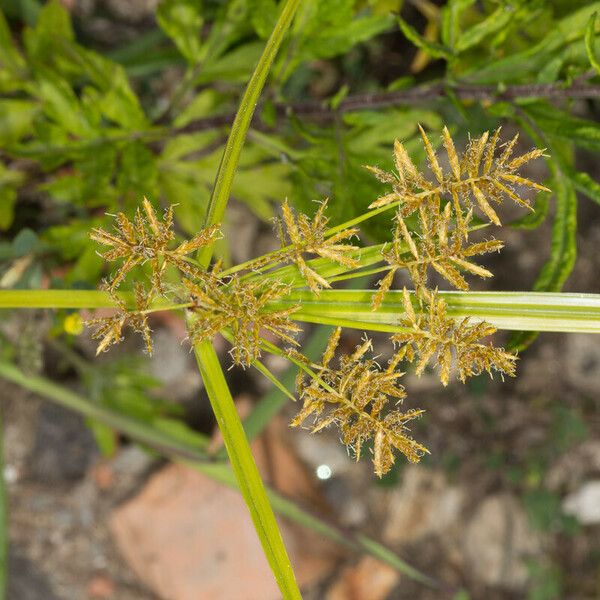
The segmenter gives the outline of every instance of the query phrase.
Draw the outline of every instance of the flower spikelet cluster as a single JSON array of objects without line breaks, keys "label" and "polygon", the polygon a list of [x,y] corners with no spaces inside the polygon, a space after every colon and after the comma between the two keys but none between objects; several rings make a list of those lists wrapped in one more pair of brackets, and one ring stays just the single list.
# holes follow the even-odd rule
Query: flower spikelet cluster
[{"label": "flower spikelet cluster", "polygon": [[204,246],[213,243],[219,234],[219,226],[212,226],[204,229],[190,240],[186,240],[173,249],[168,248],[174,238],[173,223],[173,206],[167,208],[162,221],[158,218],[154,209],[145,197],[143,203],[143,210],[137,209],[133,222],[122,213],[118,213],[115,218],[114,232],[108,232],[100,228],[93,229],[90,235],[91,239],[112,248],[101,255],[106,261],[125,259],[109,283],[109,289],[115,291],[126,276],[135,266],[149,262],[151,266],[153,292],[164,293],[163,278],[164,270],[169,263],[182,273],[191,278],[202,277],[202,271],[186,260],[185,256]]},{"label": "flower spikelet cluster", "polygon": [[343,241],[359,233],[357,228],[344,229],[327,237],[327,225],[329,220],[325,213],[327,205],[326,199],[319,203],[319,207],[312,219],[303,214],[296,215],[286,199],[282,206],[282,218],[275,220],[282,249],[278,257],[281,262],[292,262],[297,265],[302,276],[311,290],[318,294],[320,289],[331,287],[328,281],[308,265],[304,255],[311,254],[329,259],[349,269],[355,268],[359,265],[358,261],[348,255],[359,248]]},{"label": "flower spikelet cluster", "polygon": [[290,292],[291,286],[277,282],[244,281],[235,275],[227,278],[220,278],[213,276],[209,284],[199,284],[185,278],[183,282],[193,302],[194,317],[189,330],[190,339],[195,343],[212,338],[220,331],[227,329],[232,333],[233,343],[230,354],[235,364],[247,366],[260,357],[261,332],[266,331],[288,344],[297,345],[294,335],[301,330],[289,317],[298,309],[298,306],[274,310],[267,305],[284,297]]},{"label": "flower spikelet cluster", "polygon": [[123,300],[109,288],[107,291],[118,308],[116,314],[108,317],[101,317],[85,321],[86,326],[95,328],[91,338],[100,340],[96,351],[97,355],[123,340],[122,330],[127,325],[142,335],[147,353],[152,354],[152,344],[151,333],[146,312],[149,307],[150,298],[142,284],[138,282],[134,288],[135,310],[129,310]]},{"label": "flower spikelet cluster", "polygon": [[528,188],[538,191],[550,191],[545,187],[516,173],[526,163],[543,156],[543,150],[533,149],[523,155],[512,157],[518,135],[503,146],[499,146],[500,127],[491,136],[487,131],[478,138],[471,140],[462,154],[458,154],[448,129],[444,127],[442,134],[442,142],[446,152],[449,169],[444,171],[429,139],[424,130],[419,127],[434,180],[432,182],[419,172],[402,143],[396,139],[394,149],[395,173],[386,172],[376,167],[367,167],[379,180],[392,186],[392,191],[373,202],[370,209],[398,202],[401,216],[407,217],[432,196],[444,197],[452,202],[457,220],[461,219],[462,214],[475,206],[495,225],[501,225],[500,220],[490,201],[500,204],[507,198],[531,210],[529,202],[518,194],[520,188]]},{"label": "flower spikelet cluster", "polygon": [[416,289],[426,289],[428,285],[427,277],[428,269],[432,268],[454,287],[461,290],[469,290],[469,285],[461,271],[470,273],[483,278],[489,278],[493,275],[490,271],[472,261],[472,257],[482,254],[501,251],[504,242],[494,239],[468,244],[468,227],[472,217],[472,210],[458,223],[454,222],[452,216],[452,206],[447,203],[442,211],[438,197],[433,197],[432,201],[420,207],[419,231],[411,232],[400,214],[395,215],[396,225],[392,243],[382,251],[382,258],[390,265],[390,269],[380,283],[378,292],[374,295],[372,304],[375,309],[380,306],[386,293],[390,288],[395,274],[400,268],[408,271]]},{"label": "flower spikelet cluster", "polygon": [[444,386],[448,385],[452,364],[456,365],[459,379],[464,383],[468,377],[481,374],[484,370],[492,375],[494,371],[513,377],[515,373],[516,356],[492,345],[481,343],[481,339],[489,337],[496,332],[495,328],[486,322],[472,323],[468,317],[458,321],[448,317],[446,304],[436,291],[430,293],[430,297],[425,305],[425,310],[417,314],[414,309],[408,291],[404,287],[403,294],[403,301],[405,316],[400,323],[407,331],[393,335],[392,340],[401,346],[396,358],[405,358],[411,362],[416,361],[416,374],[420,375],[432,358],[439,369],[440,380]]},{"label": "flower spikelet cluster", "polygon": [[[398,270],[405,269],[412,279],[419,313],[415,312],[407,291],[404,291],[405,318],[401,324],[408,330],[393,336],[393,341],[400,345],[398,355],[411,360],[418,358],[416,373],[421,374],[430,362],[438,366],[442,384],[446,386],[454,363],[460,380],[485,371],[491,374],[495,371],[514,376],[516,356],[479,340],[493,334],[496,330],[487,323],[472,324],[468,319],[458,322],[448,316],[445,302],[429,284],[428,275],[432,269],[456,289],[469,290],[466,274],[489,278],[492,272],[473,261],[474,256],[501,250],[502,241],[492,239],[471,243],[469,239],[474,209],[480,210],[492,224],[500,225],[500,220],[490,202],[500,203],[507,197],[523,207],[531,208],[528,202],[517,194],[517,188],[528,188],[538,191],[548,189],[515,173],[525,163],[544,155],[542,150],[534,149],[520,156],[512,157],[518,136],[499,147],[499,128],[490,136],[488,132],[471,141],[460,156],[446,127],[442,134],[442,143],[446,152],[449,168],[445,171],[424,130],[419,128],[433,180],[420,173],[402,144],[396,140],[394,148],[394,160],[397,173],[388,173],[376,168],[370,168],[381,181],[391,184],[393,191],[375,201],[371,208],[397,203],[393,241],[382,250],[382,259],[390,266],[372,299],[374,311],[381,306]],[[416,225],[411,229],[407,226],[406,219],[413,214]]]},{"label": "flower spikelet cluster", "polygon": [[364,357],[372,348],[371,341],[367,339],[351,354],[341,356],[338,369],[330,366],[339,342],[341,328],[337,328],[331,336],[320,363],[312,366],[315,371],[312,377],[301,377],[298,382],[298,392],[304,406],[292,421],[291,426],[298,426],[311,416],[314,420],[311,429],[314,433],[334,424],[340,429],[342,442],[353,451],[356,460],[360,458],[364,444],[373,438],[373,461],[376,474],[380,477],[390,470],[395,461],[394,450],[401,452],[412,462],[417,462],[427,449],[408,435],[406,424],[422,414],[423,410],[412,410],[404,413],[388,406],[391,398],[398,404],[406,395],[404,389],[397,381],[403,375],[397,368],[398,360],[391,361],[386,369],[381,369],[374,359]]}]

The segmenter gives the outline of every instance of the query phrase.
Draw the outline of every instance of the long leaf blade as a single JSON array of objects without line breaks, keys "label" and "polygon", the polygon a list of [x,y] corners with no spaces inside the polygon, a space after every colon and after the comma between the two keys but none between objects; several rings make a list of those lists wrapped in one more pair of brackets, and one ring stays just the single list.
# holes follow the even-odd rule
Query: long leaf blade
[{"label": "long leaf blade", "polygon": [[272,569],[284,598],[297,599],[301,597],[285,547],[259,472],[253,458],[251,450],[216,353],[212,345],[208,340],[194,346],[195,355],[210,402],[217,420],[238,485],[250,512],[256,530],[267,559]]}]

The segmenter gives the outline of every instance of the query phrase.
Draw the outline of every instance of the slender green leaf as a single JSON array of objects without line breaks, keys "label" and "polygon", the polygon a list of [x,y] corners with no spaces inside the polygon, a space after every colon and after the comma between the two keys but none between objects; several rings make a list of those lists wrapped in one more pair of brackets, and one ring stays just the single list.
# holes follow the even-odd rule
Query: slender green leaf
[{"label": "slender green leaf", "polygon": [[511,7],[502,5],[482,21],[476,24],[462,34],[459,38],[456,44],[456,51],[460,53],[473,47],[480,43],[482,40],[491,36],[505,28],[514,16],[515,12]]},{"label": "slender green leaf", "polygon": [[[470,317],[487,321],[499,329],[537,331],[573,331],[595,333],[600,333],[600,295],[539,292],[439,292],[447,304],[449,315],[458,318]],[[271,307],[279,309],[299,304],[300,308],[293,316],[297,321],[318,322],[325,318],[329,324],[338,324],[368,330],[397,331],[404,314],[401,290],[392,290],[387,293],[380,308],[372,311],[371,302],[375,290],[322,290],[318,297],[306,290],[296,290],[283,300],[272,303]],[[420,310],[415,299],[415,312]]]},{"label": "slender green leaf", "polygon": [[429,55],[435,58],[443,58],[447,60],[452,59],[452,53],[450,49],[439,43],[430,41],[424,38],[410,25],[399,16],[397,18],[399,26],[406,38],[410,40],[414,45]]},{"label": "slender green leaf", "polygon": [[[446,301],[450,312],[457,318],[472,317],[486,320],[500,329],[512,330],[547,331],[600,332],[600,296],[595,294],[580,294],[537,292],[440,292]],[[376,312],[371,309],[371,299],[376,290],[322,290],[318,297],[308,290],[294,290],[285,300],[269,304],[274,308],[287,308],[292,305],[301,304],[300,310],[293,314],[297,321],[316,322],[319,315],[328,318],[327,324],[337,324],[339,320],[366,329],[396,331],[403,314],[401,291],[393,290],[387,293],[381,307]],[[115,307],[108,293],[97,291],[70,290],[0,290],[0,309],[13,308],[104,308]],[[161,301],[153,305],[153,309],[173,309],[182,307]],[[130,306],[134,307],[133,294],[125,292],[118,295]]]},{"label": "slender green leaf", "polygon": [[14,365],[4,362],[0,362],[0,377],[6,379],[80,414],[89,419],[96,420],[116,430],[121,431],[133,437],[139,442],[159,449],[168,455],[176,454],[189,459],[200,460],[205,460],[206,456],[203,451],[209,444],[208,437],[193,446],[181,442],[178,438],[157,429],[147,422],[137,420],[99,404],[91,402],[68,389],[61,386],[45,378],[24,373]]},{"label": "slender green leaf", "polygon": [[[299,0],[287,0],[284,6],[274,29],[241,100],[219,167],[207,210],[205,224],[210,225],[222,222],[226,206],[230,196],[232,186],[244,141],[254,113],[255,108],[266,80],[270,68],[285,34],[289,27],[299,4]],[[213,250],[212,246],[206,246],[199,254],[199,263],[205,267],[209,264]]]},{"label": "slender green leaf", "polygon": [[[240,489],[230,466],[211,461],[204,450],[209,445],[209,439],[197,434],[192,441],[186,436],[180,439],[178,430],[170,426],[166,434],[162,431],[155,431],[152,427],[133,418],[124,416],[106,408],[99,410],[97,405],[67,389],[54,383],[43,377],[26,375],[20,369],[8,363],[0,362],[0,377],[12,382],[49,400],[115,429],[137,441],[152,448],[165,456],[182,462],[222,484],[234,489]],[[431,586],[436,586],[433,580],[415,569],[386,547],[365,535],[361,534],[349,535],[348,531],[315,515],[274,491],[267,489],[269,499],[277,512],[282,516],[356,551],[364,552],[380,559],[411,578]],[[198,443],[198,436],[202,442]]]},{"label": "slender green leaf", "polygon": [[534,285],[534,291],[559,291],[572,270],[576,259],[577,201],[575,191],[570,181],[563,172],[558,162],[551,159],[550,164],[554,175],[555,211],[552,229],[552,236],[550,256]]},{"label": "slender green leaf", "polygon": [[284,599],[301,598],[290,562],[261,478],[253,458],[251,450],[216,353],[209,340],[193,346],[204,384],[220,429],[238,485],[250,512],[257,533],[268,561],[272,569]]},{"label": "slender green leaf", "polygon": [[587,173],[574,170],[575,169],[570,169],[566,172],[576,190],[585,195],[596,203],[600,205],[600,184]]}]

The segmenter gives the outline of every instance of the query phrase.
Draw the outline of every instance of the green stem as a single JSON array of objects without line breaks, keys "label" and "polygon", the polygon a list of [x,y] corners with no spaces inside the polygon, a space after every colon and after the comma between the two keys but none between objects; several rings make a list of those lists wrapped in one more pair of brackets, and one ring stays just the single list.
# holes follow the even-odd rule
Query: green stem
[{"label": "green stem", "polygon": [[[242,148],[258,101],[271,66],[283,39],[291,24],[294,15],[298,7],[300,0],[286,0],[273,31],[269,39],[241,100],[218,170],[215,182],[209,202],[205,219],[205,227],[222,222]],[[199,263],[205,268],[209,265],[213,250],[213,244],[203,248],[199,253]]]},{"label": "green stem", "polygon": [[[509,330],[600,333],[600,294],[590,294],[531,292],[439,292],[448,305],[448,315],[457,318],[469,317],[487,321],[499,329]],[[387,293],[381,306],[374,312],[371,307],[371,299],[375,290],[322,290],[318,297],[306,290],[295,290],[283,300],[269,304],[275,309],[283,309],[295,305],[301,306],[293,315],[293,320],[345,326],[384,331],[397,331],[404,316],[401,290],[394,290]]]},{"label": "green stem", "polygon": [[250,513],[267,559],[272,569],[284,599],[300,599],[301,597],[287,553],[261,477],[253,458],[249,444],[213,345],[207,340],[193,346],[203,380],[239,487]]},{"label": "green stem", "polygon": [[[449,315],[458,318],[470,317],[487,321],[499,329],[523,331],[574,332],[600,333],[600,294],[544,292],[459,292],[439,292],[447,303]],[[394,290],[388,292],[380,308],[373,312],[371,308],[371,299],[376,290],[322,290],[318,296],[308,290],[294,290],[284,299],[270,304],[270,308],[279,309],[287,308],[291,305],[300,305],[300,309],[293,314],[293,319],[300,321],[362,328],[383,331],[396,331],[404,313],[400,291]],[[114,304],[109,295],[99,291],[61,290],[0,290],[0,309],[15,308],[57,309],[112,308]],[[165,302],[159,304],[151,310],[167,310],[179,308],[184,305]],[[128,304],[133,306],[132,295],[125,292],[120,295]]]},{"label": "green stem", "polygon": [[[213,408],[240,489],[248,507],[257,532],[284,599],[295,599],[301,597],[288,556],[263,484],[234,404],[220,364],[212,344],[207,341],[194,346],[199,368]],[[244,93],[230,132],[218,170],[205,217],[205,227],[222,222],[245,139],[258,101],[271,66],[284,37],[290,26],[300,0],[285,0],[274,28]],[[197,257],[201,267],[207,269],[213,253],[213,244],[201,248]]]}]

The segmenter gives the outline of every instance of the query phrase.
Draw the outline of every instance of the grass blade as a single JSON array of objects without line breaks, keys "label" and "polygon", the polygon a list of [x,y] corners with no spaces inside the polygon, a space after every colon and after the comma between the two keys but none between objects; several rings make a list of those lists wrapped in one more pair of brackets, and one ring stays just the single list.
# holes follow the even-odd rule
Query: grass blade
[{"label": "grass blade", "polygon": [[[511,330],[600,333],[600,294],[533,292],[439,292],[448,305],[448,314],[456,318],[468,317],[487,321],[499,329]],[[393,332],[399,330],[400,322],[404,315],[401,290],[392,290],[387,293],[381,306],[376,312],[371,309],[371,300],[374,290],[322,290],[318,297],[308,291],[294,291],[284,300],[271,304],[275,308],[285,308],[299,303],[300,308],[293,316],[295,320],[331,324],[340,323],[350,327]]]},{"label": "grass blade", "polygon": [[[207,210],[205,221],[205,227],[222,222],[242,148],[258,101],[271,66],[283,39],[290,26],[300,0],[287,0],[284,4],[274,29],[266,45],[262,55],[244,93],[237,113],[233,123],[219,167]],[[213,245],[202,248],[198,256],[199,261],[202,266],[207,267],[212,256]]]},{"label": "grass blade", "polygon": [[214,348],[209,340],[193,346],[204,384],[220,429],[229,458],[240,490],[249,510],[264,551],[284,598],[296,599],[301,597],[287,553],[261,478],[253,458],[250,447]]}]

